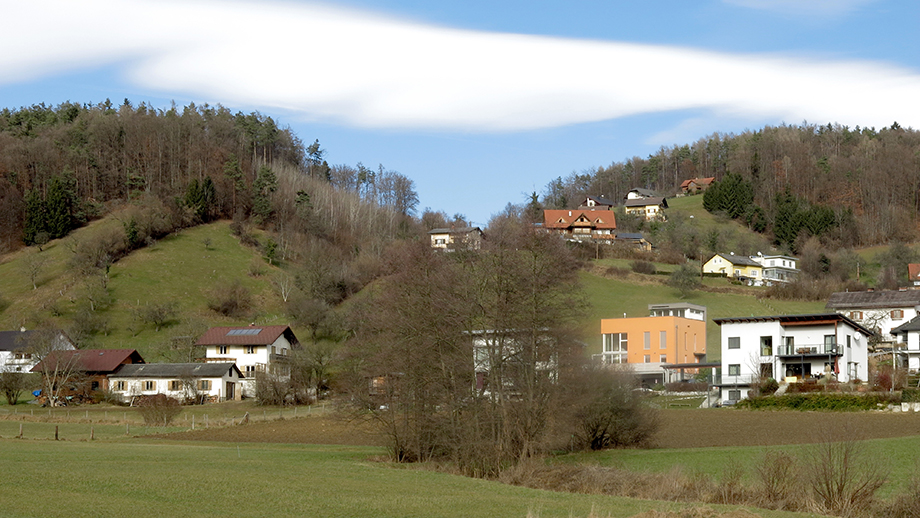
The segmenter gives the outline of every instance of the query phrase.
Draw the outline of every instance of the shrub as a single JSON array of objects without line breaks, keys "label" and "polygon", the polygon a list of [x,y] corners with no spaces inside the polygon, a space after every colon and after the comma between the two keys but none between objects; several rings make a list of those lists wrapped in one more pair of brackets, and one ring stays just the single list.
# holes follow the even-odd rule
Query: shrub
[{"label": "shrub", "polygon": [[241,284],[238,279],[231,282],[218,284],[211,293],[208,302],[209,309],[226,316],[231,317],[239,317],[244,315],[249,309],[252,303],[252,296],[250,290]]},{"label": "shrub", "polygon": [[181,411],[180,402],[176,399],[168,397],[163,394],[158,394],[153,396],[142,396],[138,398],[138,409],[144,420],[146,426],[168,426]]},{"label": "shrub", "polygon": [[631,263],[631,268],[633,272],[643,274],[655,274],[657,271],[657,269],[653,263],[646,261],[640,260],[636,260]]},{"label": "shrub", "polygon": [[874,410],[879,407],[898,402],[899,396],[887,393],[856,394],[850,393],[793,393],[780,396],[752,397],[738,402],[738,408],[759,409],[825,410],[844,411]]},{"label": "shrub", "polygon": [[920,388],[904,388],[901,392],[901,402],[920,402]]}]

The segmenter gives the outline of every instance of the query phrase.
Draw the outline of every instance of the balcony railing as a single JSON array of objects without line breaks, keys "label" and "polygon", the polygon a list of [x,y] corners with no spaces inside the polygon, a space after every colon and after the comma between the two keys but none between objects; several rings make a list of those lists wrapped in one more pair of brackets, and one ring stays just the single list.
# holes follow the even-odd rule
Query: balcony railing
[{"label": "balcony railing", "polygon": [[781,345],[777,347],[777,356],[824,355],[835,355],[842,350],[840,344],[796,344],[794,345]]}]

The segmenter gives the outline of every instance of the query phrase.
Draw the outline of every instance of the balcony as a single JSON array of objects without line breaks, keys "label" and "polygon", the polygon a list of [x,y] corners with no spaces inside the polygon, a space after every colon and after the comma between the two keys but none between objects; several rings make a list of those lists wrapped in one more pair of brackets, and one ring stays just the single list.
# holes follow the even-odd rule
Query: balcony
[{"label": "balcony", "polygon": [[781,345],[777,347],[777,357],[793,357],[832,356],[840,356],[842,349],[840,344],[797,344],[793,345]]}]

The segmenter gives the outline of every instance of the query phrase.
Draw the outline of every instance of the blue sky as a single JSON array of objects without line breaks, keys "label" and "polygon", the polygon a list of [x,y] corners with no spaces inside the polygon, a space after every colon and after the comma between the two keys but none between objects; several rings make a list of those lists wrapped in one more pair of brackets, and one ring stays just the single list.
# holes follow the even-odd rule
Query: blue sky
[{"label": "blue sky", "polygon": [[40,0],[0,0],[5,20],[5,49],[0,55],[0,106],[13,108],[36,103],[143,101],[164,109],[175,103],[221,104],[236,112],[257,110],[292,128],[307,143],[319,138],[331,164],[383,166],[414,179],[422,207],[463,214],[480,226],[510,202],[519,204],[553,178],[656,152],[661,146],[689,143],[717,131],[735,133],[769,124],[810,122],[883,127],[895,122],[916,128],[920,121],[920,2],[875,0],[815,0],[505,1],[355,0],[339,2]]}]

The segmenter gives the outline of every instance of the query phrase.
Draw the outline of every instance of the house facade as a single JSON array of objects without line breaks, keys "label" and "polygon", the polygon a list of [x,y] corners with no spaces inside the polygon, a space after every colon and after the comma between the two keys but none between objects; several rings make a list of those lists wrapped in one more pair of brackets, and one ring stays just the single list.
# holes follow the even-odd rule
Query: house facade
[{"label": "house facade", "polygon": [[609,210],[544,210],[543,230],[548,232],[555,233],[569,240],[586,241],[596,241],[612,243],[615,238],[616,222],[614,212]]},{"label": "house facade", "polygon": [[624,206],[626,213],[644,218],[647,221],[665,221],[665,216],[664,211],[668,206],[665,198],[659,197],[650,197],[648,198],[633,198],[627,199]]},{"label": "house facade", "polygon": [[235,363],[244,376],[242,383],[243,395],[247,397],[255,394],[255,375],[260,372],[268,373],[283,377],[289,377],[289,357],[295,349],[300,349],[300,344],[290,327],[286,325],[262,326],[251,325],[242,327],[219,327],[211,328],[197,341],[197,345],[205,347],[205,362],[224,363]]},{"label": "house facade", "polygon": [[767,284],[791,282],[797,278],[799,271],[797,268],[797,258],[783,255],[765,255],[759,254],[749,258],[762,266],[762,281]]},{"label": "house facade", "polygon": [[451,251],[460,249],[469,250],[480,250],[484,232],[478,227],[462,227],[460,228],[443,228],[433,229],[427,233],[430,237],[431,247],[440,250]]},{"label": "house facade", "polygon": [[839,313],[725,318],[713,319],[720,326],[721,366],[721,378],[716,385],[720,388],[723,400],[736,401],[747,397],[751,386],[759,380],[772,378],[782,383],[794,383],[824,377],[830,377],[842,382],[868,379],[868,339],[873,333],[858,323]]},{"label": "house facade", "polygon": [[877,340],[882,347],[893,344],[897,339],[891,331],[897,327],[908,322],[920,314],[920,290],[878,290],[851,292],[840,292],[834,293],[829,297],[826,308],[844,315],[869,329],[878,332]]},{"label": "house facade", "polygon": [[713,176],[708,178],[694,178],[683,181],[680,186],[682,193],[687,194],[695,194],[706,190],[714,183],[715,179]]},{"label": "house facade", "polygon": [[762,283],[763,275],[763,267],[761,264],[747,256],[730,254],[716,254],[704,263],[702,268],[704,273],[718,274],[745,282],[749,282],[753,284],[758,284]]},{"label": "house facade", "polygon": [[124,365],[145,363],[140,354],[134,349],[85,349],[83,350],[72,350],[54,351],[39,362],[32,370],[54,380],[66,380],[70,386],[62,393],[67,396],[91,397],[94,393],[109,390],[109,377],[117,371]]},{"label": "house facade", "polygon": [[912,286],[920,286],[920,263],[912,263],[908,265],[908,279]]},{"label": "house facade", "polygon": [[693,304],[680,303],[676,304],[649,304],[649,317],[641,317],[601,319],[601,352],[593,355],[594,360],[608,365],[628,364],[644,385],[648,386],[676,381],[669,378],[678,372],[667,368],[675,364],[685,365],[703,363],[706,353],[706,307]]},{"label": "house facade", "polygon": [[587,196],[578,208],[581,210],[612,210],[616,205],[616,203],[603,197],[595,196]]},{"label": "house facade", "polygon": [[47,331],[27,330],[22,328],[18,331],[0,331],[0,371],[29,372],[37,364],[40,355],[36,351],[74,350],[75,346],[72,342],[64,333],[56,331]]},{"label": "house facade", "polygon": [[129,404],[135,397],[162,394],[182,401],[193,402],[215,402],[241,399],[244,376],[234,363],[180,363],[176,364],[138,364],[124,365],[115,373],[109,376],[109,389]]}]

